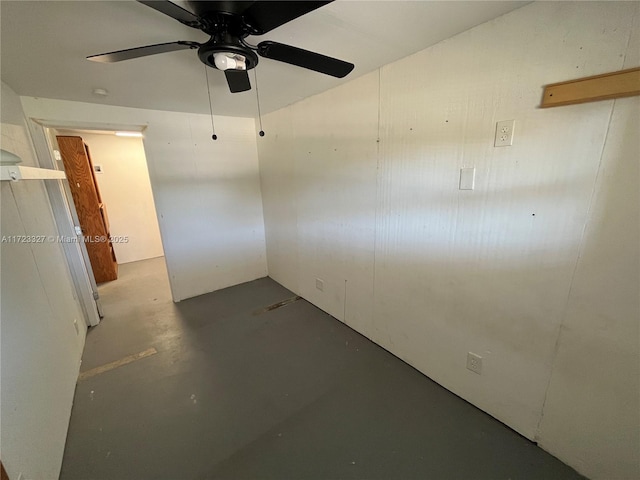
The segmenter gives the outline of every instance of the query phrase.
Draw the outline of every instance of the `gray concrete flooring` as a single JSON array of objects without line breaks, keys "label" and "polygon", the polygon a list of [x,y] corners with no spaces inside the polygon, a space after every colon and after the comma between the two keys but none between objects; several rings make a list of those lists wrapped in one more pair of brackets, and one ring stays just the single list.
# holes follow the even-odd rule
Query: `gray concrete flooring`
[{"label": "gray concrete flooring", "polygon": [[174,304],[171,300],[163,257],[120,266],[120,278],[99,288],[107,317],[88,333],[82,368],[83,372],[155,346],[157,354],[78,382],[61,475],[62,480],[107,479],[111,480],[306,479],[582,479],[576,472],[488,415],[455,396],[397,358],[304,300],[256,316],[255,311],[294,295],[271,279],[265,278]]}]

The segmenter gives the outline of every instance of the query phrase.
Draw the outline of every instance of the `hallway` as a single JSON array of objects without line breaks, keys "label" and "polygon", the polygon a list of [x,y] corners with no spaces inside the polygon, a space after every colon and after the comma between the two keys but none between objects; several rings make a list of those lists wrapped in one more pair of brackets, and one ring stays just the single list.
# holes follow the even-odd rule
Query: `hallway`
[{"label": "hallway", "polygon": [[[266,312],[265,307],[295,296],[268,277],[173,304],[163,257],[121,265],[119,280],[99,287],[106,316],[102,323],[88,332],[81,371],[93,375],[78,381],[61,476],[61,480],[191,479],[574,479],[582,476],[488,415],[454,395],[332,317],[302,299]],[[103,371],[92,370],[152,348],[158,352]]]}]

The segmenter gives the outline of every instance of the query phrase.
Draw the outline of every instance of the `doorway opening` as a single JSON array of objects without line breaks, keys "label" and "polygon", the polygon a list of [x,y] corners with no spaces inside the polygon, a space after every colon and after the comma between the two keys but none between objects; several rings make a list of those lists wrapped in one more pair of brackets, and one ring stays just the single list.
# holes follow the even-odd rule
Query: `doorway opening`
[{"label": "doorway opening", "polygon": [[[144,127],[127,127],[121,130],[116,126],[96,126],[62,125],[51,122],[36,121],[31,125],[40,131],[41,145],[46,143],[52,168],[64,170],[68,179],[63,190],[69,215],[74,225],[84,260],[85,277],[89,280],[93,298],[101,317],[108,316],[110,312],[103,312],[99,300],[101,290],[109,283],[117,280],[119,265],[159,258],[164,264],[164,253],[141,132]],[[121,131],[129,132],[129,136],[115,135]],[[98,323],[87,321],[91,327]]]}]

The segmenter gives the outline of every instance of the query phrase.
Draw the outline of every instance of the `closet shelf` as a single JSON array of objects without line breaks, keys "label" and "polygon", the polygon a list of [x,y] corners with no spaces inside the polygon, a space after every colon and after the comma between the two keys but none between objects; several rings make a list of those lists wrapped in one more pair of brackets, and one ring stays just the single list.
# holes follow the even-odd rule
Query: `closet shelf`
[{"label": "closet shelf", "polygon": [[13,165],[5,166],[0,166],[0,180],[5,181],[34,180],[62,179],[66,178],[65,172],[60,170],[47,169],[41,168]]}]

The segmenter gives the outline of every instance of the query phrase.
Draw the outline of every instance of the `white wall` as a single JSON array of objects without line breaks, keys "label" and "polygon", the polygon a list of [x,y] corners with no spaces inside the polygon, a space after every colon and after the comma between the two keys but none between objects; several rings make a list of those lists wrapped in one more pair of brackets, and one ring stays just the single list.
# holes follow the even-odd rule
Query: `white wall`
[{"label": "white wall", "polygon": [[[541,446],[554,452],[594,478],[632,478],[631,471],[640,477],[640,423],[639,419],[640,373],[639,351],[640,325],[640,190],[637,183],[640,178],[640,143],[637,138],[640,127],[640,97],[615,100],[612,110],[585,231],[566,309],[539,434]],[[640,15],[636,9],[633,28],[623,68],[640,66]],[[589,368],[584,368],[585,358],[589,363]],[[575,399],[590,399],[586,403]]]},{"label": "white wall", "polygon": [[215,117],[218,141],[211,141],[211,121],[209,116],[193,114],[137,109],[28,97],[21,98],[27,117],[47,120],[58,125],[139,125],[147,127],[144,133],[144,145],[174,301],[180,300],[265,276],[266,272],[265,240],[254,124],[250,118]]},{"label": "white wall", "polygon": [[[481,408],[592,478],[637,478],[639,442],[638,353],[639,290],[637,160],[637,98],[608,101],[544,110],[537,108],[545,84],[639,65],[624,63],[637,51],[638,2],[540,2],[524,7],[344,85],[265,116],[263,122],[267,136],[258,141],[266,231],[269,275],[378,343],[457,394]],[[514,146],[493,148],[496,121],[516,119]],[[476,167],[475,191],[458,191],[459,168]],[[483,372],[480,376],[465,369],[467,351],[483,355]],[[324,293],[315,288],[315,278],[325,280]]]},{"label": "white wall", "polygon": [[[81,307],[77,298],[62,246],[51,242],[33,244],[1,242],[0,246],[1,260],[1,286],[0,400],[0,448],[2,459],[10,478],[15,479],[22,472],[27,479],[57,479],[60,469],[86,328]],[[1,236],[30,235],[58,236],[58,232],[43,181],[1,182]],[[24,165],[38,166],[26,128],[19,97],[2,82],[1,111],[2,148],[21,156]]]},{"label": "white wall", "polygon": [[[162,256],[163,252],[157,218],[142,139],[61,130],[58,134],[80,136],[89,147],[93,163],[102,167],[102,172],[95,175],[109,219],[111,234],[118,263],[122,264]],[[127,242],[119,242],[114,238],[127,236]]]}]

